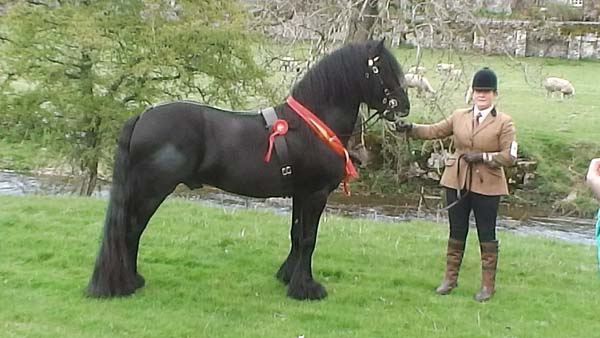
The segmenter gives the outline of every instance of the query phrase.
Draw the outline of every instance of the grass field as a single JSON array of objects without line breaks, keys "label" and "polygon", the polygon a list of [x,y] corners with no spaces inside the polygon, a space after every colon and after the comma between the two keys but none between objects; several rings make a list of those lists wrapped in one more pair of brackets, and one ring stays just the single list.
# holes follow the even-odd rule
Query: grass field
[{"label": "grass field", "polygon": [[329,297],[322,301],[306,302],[291,300],[285,296],[285,288],[273,276],[288,251],[288,217],[261,211],[208,208],[195,203],[172,199],[162,206],[146,231],[141,247],[140,269],[146,278],[146,287],[132,297],[108,300],[88,299],[82,295],[95,259],[106,201],[94,199],[32,196],[20,197],[0,196],[0,284],[0,337],[13,337],[345,337],[597,337],[597,307],[600,302],[600,283],[594,247],[578,245],[540,238],[500,233],[501,247],[496,295],[490,302],[481,304],[471,300],[479,285],[479,257],[475,235],[471,234],[458,288],[450,296],[436,296],[432,291],[441,278],[444,265],[446,226],[423,222],[384,223],[326,216],[321,225],[313,266],[316,277],[328,288]]},{"label": "grass field", "polygon": [[[438,62],[453,63],[465,72],[458,88],[453,89],[457,82],[448,82],[441,96],[443,105],[449,108],[465,106],[464,94],[473,73],[484,66],[489,66],[497,73],[499,80],[499,91],[498,106],[500,110],[509,113],[516,121],[519,137],[528,144],[538,140],[543,141],[547,138],[568,142],[588,142],[600,145],[598,126],[600,126],[600,113],[598,115],[600,90],[597,77],[600,72],[600,62],[596,60],[581,61],[541,58],[509,58],[505,56],[485,56],[467,53],[456,53],[439,50],[423,50],[422,64],[428,69],[426,75],[436,90],[440,88],[443,77],[435,72],[435,66]],[[575,88],[575,96],[571,99],[547,98],[545,90],[541,84],[543,79],[548,76],[559,76],[570,80]],[[398,49],[395,54],[406,70],[416,62],[416,49]],[[413,119],[419,119],[423,110],[421,102],[413,95],[414,108],[411,114]]]}]

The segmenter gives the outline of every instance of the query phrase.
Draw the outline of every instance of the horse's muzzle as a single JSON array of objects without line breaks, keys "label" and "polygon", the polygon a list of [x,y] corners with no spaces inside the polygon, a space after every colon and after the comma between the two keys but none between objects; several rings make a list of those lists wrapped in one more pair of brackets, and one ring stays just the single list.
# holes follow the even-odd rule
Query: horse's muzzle
[{"label": "horse's muzzle", "polygon": [[396,111],[389,110],[385,110],[381,115],[383,118],[390,122],[394,122],[401,118],[405,117],[409,115],[408,111],[401,110],[403,111],[395,110]]}]

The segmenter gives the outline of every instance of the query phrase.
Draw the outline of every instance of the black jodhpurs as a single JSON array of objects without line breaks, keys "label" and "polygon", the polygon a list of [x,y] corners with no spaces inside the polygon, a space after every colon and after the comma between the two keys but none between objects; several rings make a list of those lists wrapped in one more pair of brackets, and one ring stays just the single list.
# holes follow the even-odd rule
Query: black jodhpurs
[{"label": "black jodhpurs", "polygon": [[[491,196],[475,193],[471,191],[467,193],[467,190],[461,190],[462,199],[455,205],[448,210],[450,227],[450,238],[461,241],[466,241],[469,228],[469,217],[472,209],[474,213],[479,241],[482,242],[492,241],[496,239],[496,235],[495,230],[500,196]],[[458,199],[456,189],[446,188],[446,203],[449,205]]]}]

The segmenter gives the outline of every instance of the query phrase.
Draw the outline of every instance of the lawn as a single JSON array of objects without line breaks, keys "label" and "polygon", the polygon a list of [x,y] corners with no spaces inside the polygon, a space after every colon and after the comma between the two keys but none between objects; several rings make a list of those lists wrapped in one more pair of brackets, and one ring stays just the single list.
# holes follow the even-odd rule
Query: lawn
[{"label": "lawn", "polygon": [[285,287],[273,277],[288,251],[288,217],[265,211],[207,207],[193,202],[171,199],[161,207],[149,225],[141,244],[140,269],[147,281],[146,287],[133,296],[119,299],[99,300],[84,297],[83,292],[93,265],[101,231],[106,201],[88,198],[26,196],[22,197],[0,196],[0,252],[0,330],[2,337],[319,337],[590,337],[597,336],[597,306],[600,302],[600,283],[594,247],[502,232],[496,297],[487,303],[481,304],[471,300],[479,285],[479,257],[475,233],[471,234],[458,288],[449,296],[438,296],[432,291],[442,277],[445,253],[446,229],[444,225],[425,222],[379,222],[326,215],[322,221],[313,267],[315,277],[327,287],[330,296],[322,301],[297,301],[285,297]]},{"label": "lawn", "polygon": [[[599,134],[597,128],[600,124],[600,113],[598,115],[600,90],[596,74],[600,74],[600,62],[596,60],[585,60],[581,61],[530,57],[526,58],[509,58],[505,56],[486,56],[469,53],[456,53],[438,50],[423,50],[422,64],[427,68],[426,76],[436,90],[441,87],[444,77],[435,72],[435,66],[438,62],[453,63],[465,72],[458,86],[455,90],[456,82],[448,82],[440,95],[442,106],[449,108],[467,106],[464,102],[464,95],[473,73],[484,66],[490,67],[498,74],[499,88],[498,109],[508,113],[515,119],[519,137],[523,142],[530,144],[536,141],[544,141],[548,138],[555,139],[568,143],[577,142],[587,142],[600,144]],[[559,96],[548,98],[541,81],[548,76],[556,76],[569,79],[575,87],[575,95],[570,99],[560,100]],[[396,49],[396,55],[406,70],[415,63],[416,49]],[[413,119],[420,120],[424,109],[422,100],[412,95],[414,106],[411,114]],[[433,121],[442,116],[426,116]]]}]

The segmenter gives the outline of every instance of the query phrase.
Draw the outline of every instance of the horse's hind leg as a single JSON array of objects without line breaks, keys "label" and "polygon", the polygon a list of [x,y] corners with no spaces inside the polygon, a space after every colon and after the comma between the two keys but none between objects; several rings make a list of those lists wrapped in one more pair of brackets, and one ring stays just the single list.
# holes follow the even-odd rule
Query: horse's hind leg
[{"label": "horse's hind leg", "polygon": [[164,178],[154,180],[146,175],[138,178],[138,187],[134,193],[133,198],[134,202],[131,209],[132,219],[131,224],[126,234],[126,240],[128,252],[136,278],[136,289],[144,286],[145,280],[138,271],[137,266],[137,260],[141,236],[151,218],[168,195],[173,191],[176,186],[176,182],[170,181],[164,181]]},{"label": "horse's hind leg", "polygon": [[297,264],[300,248],[300,243],[302,228],[302,205],[301,203],[302,199],[294,197],[293,201],[292,222],[290,233],[291,247],[288,256],[279,269],[276,275],[277,278],[285,284],[289,284],[293,272]]},{"label": "horse's hind leg", "polygon": [[301,233],[299,243],[299,250],[297,256],[297,261],[290,280],[287,295],[296,299],[310,299],[312,300],[325,298],[327,295],[325,288],[319,283],[313,279],[312,270],[312,255],[314,251],[316,243],[316,239],[320,217],[326,204],[329,191],[323,190],[307,196],[302,203],[301,218]]}]

